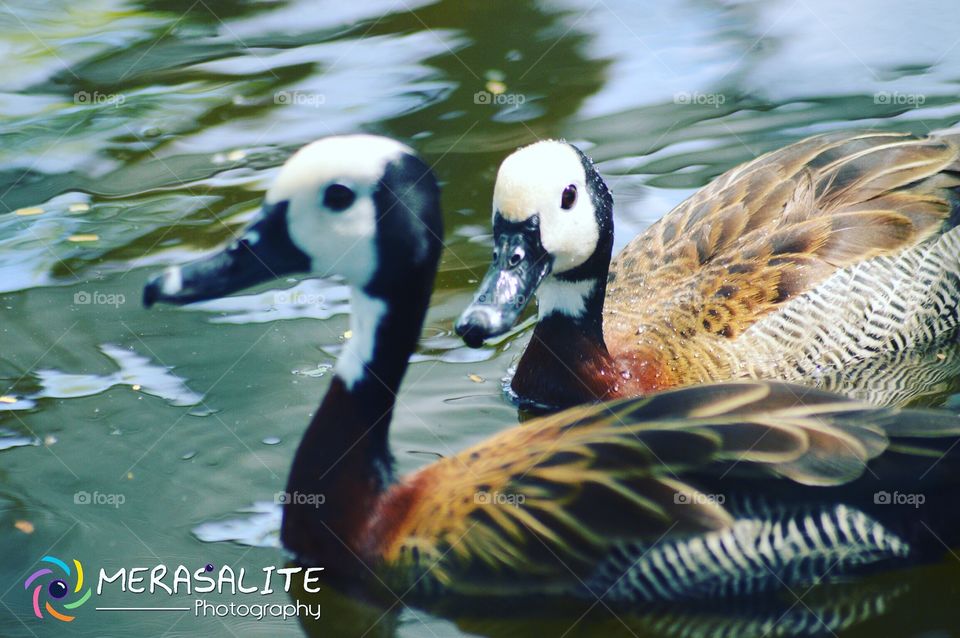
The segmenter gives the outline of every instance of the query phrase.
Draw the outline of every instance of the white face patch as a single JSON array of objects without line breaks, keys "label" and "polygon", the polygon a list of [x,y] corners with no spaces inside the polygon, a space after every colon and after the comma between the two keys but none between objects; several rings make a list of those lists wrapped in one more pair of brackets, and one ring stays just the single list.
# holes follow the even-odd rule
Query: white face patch
[{"label": "white face patch", "polygon": [[[287,225],[291,240],[311,259],[313,272],[321,275],[340,274],[351,284],[359,289],[369,282],[377,268],[376,243],[376,211],[373,195],[388,163],[405,153],[412,154],[412,150],[396,141],[368,134],[326,138],[312,143],[299,150],[286,162],[266,195],[267,204],[288,201]],[[335,184],[346,186],[356,195],[354,201],[342,211],[331,210],[323,204],[326,189]]]},{"label": "white face patch", "polygon": [[[594,208],[586,184],[586,175],[579,155],[571,146],[563,142],[550,140],[539,142],[516,151],[501,164],[494,189],[493,208],[509,221],[523,221],[535,214],[539,214],[542,246],[554,257],[553,273],[560,273],[579,266],[594,253],[599,239],[599,229]],[[576,202],[569,210],[562,209],[561,204],[564,188],[573,184],[577,190]]]},{"label": "white face patch", "polygon": [[372,362],[376,340],[376,329],[387,311],[387,305],[383,300],[371,297],[355,287],[351,289],[351,310],[350,321],[352,336],[346,343],[336,363],[335,372],[351,390],[365,375],[367,366]]},{"label": "white face patch", "polygon": [[573,318],[583,317],[586,313],[586,300],[592,294],[597,283],[595,280],[584,280],[573,282],[561,281],[550,276],[542,282],[537,291],[538,313],[539,318],[542,319],[552,314],[561,314]]}]

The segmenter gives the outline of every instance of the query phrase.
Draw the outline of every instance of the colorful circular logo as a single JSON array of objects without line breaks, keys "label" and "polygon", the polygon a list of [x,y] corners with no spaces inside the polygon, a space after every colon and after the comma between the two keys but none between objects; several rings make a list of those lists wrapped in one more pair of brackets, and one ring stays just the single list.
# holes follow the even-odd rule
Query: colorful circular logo
[{"label": "colorful circular logo", "polygon": [[82,564],[74,558],[72,568],[65,562],[53,556],[44,556],[40,562],[51,564],[60,570],[62,577],[49,567],[42,567],[30,575],[24,582],[25,589],[29,591],[33,587],[32,599],[34,612],[37,618],[44,618],[41,608],[41,596],[45,597],[43,607],[49,615],[60,621],[69,622],[74,620],[75,616],[57,610],[54,605],[71,612],[85,603],[92,595],[89,587],[80,595],[84,580]]}]

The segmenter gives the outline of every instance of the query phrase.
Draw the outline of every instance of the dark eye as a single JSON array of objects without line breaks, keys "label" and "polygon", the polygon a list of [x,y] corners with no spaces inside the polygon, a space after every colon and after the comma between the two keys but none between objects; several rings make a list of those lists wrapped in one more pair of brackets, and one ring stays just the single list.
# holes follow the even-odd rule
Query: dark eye
[{"label": "dark eye", "polygon": [[564,189],[561,200],[561,206],[564,210],[568,210],[572,208],[576,202],[577,196],[577,188],[575,185],[571,184]]},{"label": "dark eye", "polygon": [[341,184],[333,184],[326,188],[323,197],[323,206],[333,211],[338,212],[344,211],[352,205],[355,200],[356,196],[353,190],[346,186]]}]

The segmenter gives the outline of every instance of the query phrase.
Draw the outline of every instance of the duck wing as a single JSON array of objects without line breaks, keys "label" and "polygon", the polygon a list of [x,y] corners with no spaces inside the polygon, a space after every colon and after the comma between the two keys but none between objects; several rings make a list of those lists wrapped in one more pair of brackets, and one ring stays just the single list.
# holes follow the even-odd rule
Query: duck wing
[{"label": "duck wing", "polygon": [[686,388],[641,399],[629,399],[573,409],[501,432],[484,442],[415,473],[404,484],[417,495],[381,555],[396,573],[419,573],[417,584],[427,590],[473,595],[495,592],[572,594],[598,575],[596,571],[629,548],[647,548],[679,539],[704,538],[710,534],[739,533],[740,514],[707,490],[723,490],[725,482],[759,492],[774,482],[815,491],[824,502],[831,502],[864,475],[870,463],[886,453],[893,440],[910,440],[896,453],[926,462],[960,439],[960,417],[943,412],[875,408],[818,390],[783,383],[739,382]]}]

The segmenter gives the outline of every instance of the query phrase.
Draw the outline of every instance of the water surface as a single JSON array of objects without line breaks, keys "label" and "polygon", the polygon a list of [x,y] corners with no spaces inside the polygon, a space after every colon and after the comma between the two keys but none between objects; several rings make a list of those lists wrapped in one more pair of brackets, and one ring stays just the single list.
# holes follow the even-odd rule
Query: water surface
[{"label": "water surface", "polygon": [[[778,0],[766,2],[586,0],[543,2],[370,1],[353,3],[99,0],[93,3],[20,1],[0,4],[0,305],[0,592],[0,635],[232,635],[417,636],[625,636],[790,635],[820,617],[837,619],[835,636],[950,636],[956,631],[957,559],[843,588],[787,593],[782,608],[764,616],[712,608],[615,615],[602,604],[585,609],[440,618],[398,603],[386,614],[328,590],[321,598],[323,618],[315,623],[243,618],[197,619],[190,613],[113,613],[82,609],[71,625],[35,619],[21,583],[43,554],[80,559],[92,570],[161,563],[255,569],[282,564],[273,494],[281,490],[296,443],[330,377],[329,369],[345,337],[349,304],[340,282],[292,279],[191,308],[144,311],[138,302],[144,278],[162,266],[194,258],[226,242],[254,211],[278,167],[294,149],[320,136],[361,130],[395,136],[418,148],[443,181],[448,243],[420,350],[403,387],[392,431],[399,472],[406,472],[518,422],[517,412],[500,394],[500,380],[525,343],[529,328],[481,351],[464,349],[450,327],[486,267],[490,249],[489,204],[497,164],[516,146],[551,136],[579,142],[599,163],[616,196],[617,248],[697,188],[733,165],[812,133],[866,127],[924,133],[960,121],[960,23],[953,2]],[[960,403],[948,388],[933,403]]]}]

